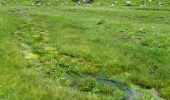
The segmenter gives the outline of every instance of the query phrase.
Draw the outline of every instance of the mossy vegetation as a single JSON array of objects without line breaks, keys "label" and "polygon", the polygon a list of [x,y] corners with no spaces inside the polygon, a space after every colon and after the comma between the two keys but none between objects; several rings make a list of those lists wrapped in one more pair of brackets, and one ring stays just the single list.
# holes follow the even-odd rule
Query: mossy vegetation
[{"label": "mossy vegetation", "polygon": [[[169,90],[170,66],[170,39],[169,32],[170,16],[168,7],[164,8],[147,7],[143,8],[134,7],[124,8],[96,7],[70,6],[66,7],[54,6],[37,7],[33,6],[20,7],[12,6],[1,6],[0,13],[0,41],[2,41],[0,52],[0,62],[1,68],[0,70],[5,78],[0,78],[0,99],[37,99],[41,98],[50,99],[62,99],[66,97],[77,100],[81,99],[102,100],[120,100],[128,97],[129,96],[137,96],[146,100],[155,99],[159,99],[159,95],[163,98],[168,100],[170,97]],[[22,1],[23,5],[35,5],[39,6],[46,5],[58,5],[58,3],[41,0],[33,1],[33,4],[28,1]],[[127,90],[131,90],[131,89],[140,94],[128,94]],[[97,78],[114,80],[110,82],[98,80]],[[104,6],[108,2],[101,1]],[[93,4],[100,1],[94,1]],[[15,5],[20,1],[16,1]]]}]

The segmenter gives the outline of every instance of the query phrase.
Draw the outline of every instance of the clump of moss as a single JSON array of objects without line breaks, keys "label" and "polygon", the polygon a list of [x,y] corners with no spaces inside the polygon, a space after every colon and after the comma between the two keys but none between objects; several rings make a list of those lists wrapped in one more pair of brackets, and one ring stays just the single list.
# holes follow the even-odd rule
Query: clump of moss
[{"label": "clump of moss", "polygon": [[93,76],[97,75],[98,71],[99,70],[95,67],[89,65],[85,65],[83,68],[83,73],[89,75],[95,75]]},{"label": "clump of moss", "polygon": [[113,94],[116,89],[117,88],[112,85],[108,84],[107,84],[100,82],[98,82],[96,88],[95,92],[100,94],[111,95]]},{"label": "clump of moss", "polygon": [[78,90],[87,92],[91,92],[95,86],[95,80],[91,79],[87,79],[85,80],[84,80],[80,82],[79,82],[77,86]]},{"label": "clump of moss", "polygon": [[125,96],[125,92],[121,90],[113,84],[112,83],[102,82],[104,81],[99,81],[95,83],[97,84],[96,85],[94,89],[93,90],[94,93],[101,95],[112,96],[116,98],[115,100],[123,100],[123,99]]},{"label": "clump of moss", "polygon": [[144,88],[149,89],[153,88],[155,86],[154,82],[148,81],[150,80],[141,79],[137,77],[133,77],[132,79],[131,77],[132,82],[136,85],[140,86]]},{"label": "clump of moss", "polygon": [[160,91],[161,96],[166,99],[169,99],[170,97],[170,87],[164,87],[166,88],[162,88]]}]

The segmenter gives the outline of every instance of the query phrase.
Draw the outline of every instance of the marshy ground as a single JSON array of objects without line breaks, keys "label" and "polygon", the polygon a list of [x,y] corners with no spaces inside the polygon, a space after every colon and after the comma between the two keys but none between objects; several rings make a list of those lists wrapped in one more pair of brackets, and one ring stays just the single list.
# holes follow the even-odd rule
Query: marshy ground
[{"label": "marshy ground", "polygon": [[162,98],[166,99],[170,99],[170,12],[170,8],[147,8],[129,7],[125,8],[95,7],[77,7],[71,6],[55,7],[11,6],[0,6],[0,89],[0,99],[5,100],[48,100],[96,100],[120,100],[125,99],[134,100],[158,100]]}]

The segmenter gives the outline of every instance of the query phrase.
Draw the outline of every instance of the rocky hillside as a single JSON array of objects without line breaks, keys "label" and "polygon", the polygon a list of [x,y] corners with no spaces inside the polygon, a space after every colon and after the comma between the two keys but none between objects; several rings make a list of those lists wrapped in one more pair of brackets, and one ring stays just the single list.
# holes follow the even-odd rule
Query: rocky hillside
[{"label": "rocky hillside", "polygon": [[94,6],[126,6],[124,5],[129,6],[169,6],[170,4],[170,0],[0,0],[0,5],[47,5],[45,6],[54,5],[79,5],[87,3],[89,3]]}]

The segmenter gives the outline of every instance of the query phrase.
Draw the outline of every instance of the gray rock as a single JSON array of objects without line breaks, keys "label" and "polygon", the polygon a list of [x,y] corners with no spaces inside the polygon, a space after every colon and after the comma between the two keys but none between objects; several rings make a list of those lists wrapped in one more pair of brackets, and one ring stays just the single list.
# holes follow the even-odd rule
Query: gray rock
[{"label": "gray rock", "polygon": [[85,4],[87,4],[91,3],[92,0],[83,0],[81,1]]},{"label": "gray rock", "polygon": [[118,4],[118,1],[114,1],[113,4]]},{"label": "gray rock", "polygon": [[128,0],[128,1],[125,2],[125,5],[128,6],[132,6],[132,2]]}]

